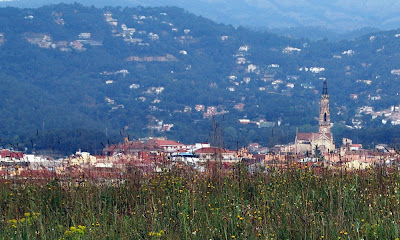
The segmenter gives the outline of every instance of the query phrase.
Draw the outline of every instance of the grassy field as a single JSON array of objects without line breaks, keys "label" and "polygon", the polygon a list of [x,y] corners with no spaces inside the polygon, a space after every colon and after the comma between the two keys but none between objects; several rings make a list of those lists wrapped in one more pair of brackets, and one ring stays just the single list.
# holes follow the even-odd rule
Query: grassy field
[{"label": "grassy field", "polygon": [[67,179],[29,180],[16,179],[12,180],[2,180],[0,184],[0,239],[205,239],[397,239],[400,235],[400,172],[395,171],[389,173],[384,169],[373,169],[361,172],[329,171],[321,171],[317,173],[312,169],[295,167],[283,170],[275,170],[269,169],[268,173],[249,174],[244,166],[237,166],[223,173],[215,169],[206,174],[201,174],[185,169],[178,169],[170,172],[146,175],[133,174],[122,184],[99,184],[92,180],[74,179],[69,179],[74,182],[81,180],[81,184],[68,184]]}]

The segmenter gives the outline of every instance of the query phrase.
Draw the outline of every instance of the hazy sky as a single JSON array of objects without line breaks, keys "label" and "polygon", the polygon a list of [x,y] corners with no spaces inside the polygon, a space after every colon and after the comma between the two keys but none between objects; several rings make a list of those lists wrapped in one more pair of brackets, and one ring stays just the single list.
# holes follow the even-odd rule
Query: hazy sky
[{"label": "hazy sky", "polygon": [[[383,29],[396,29],[400,27],[400,1],[396,0],[18,0],[15,4],[20,7],[35,7],[46,4],[63,2],[70,3],[77,2],[89,5],[101,6],[108,5],[127,5],[134,6],[138,5],[151,6],[178,6],[196,14],[204,16],[216,21],[236,25],[255,26],[262,27],[277,28],[307,26],[317,26],[326,27],[338,31],[352,30],[367,27],[375,27]],[[4,3],[5,0],[0,0],[3,2],[2,6],[10,2]]]},{"label": "hazy sky", "polygon": [[300,26],[322,26],[338,30],[342,29],[349,30],[365,27],[376,27],[384,29],[400,28],[400,1],[392,0],[286,0],[198,0],[194,1],[188,0],[130,0],[144,3],[153,2],[150,4],[163,5],[177,5],[184,8],[201,15],[206,16],[218,21],[222,21],[226,20],[244,25],[253,25],[273,27]]}]

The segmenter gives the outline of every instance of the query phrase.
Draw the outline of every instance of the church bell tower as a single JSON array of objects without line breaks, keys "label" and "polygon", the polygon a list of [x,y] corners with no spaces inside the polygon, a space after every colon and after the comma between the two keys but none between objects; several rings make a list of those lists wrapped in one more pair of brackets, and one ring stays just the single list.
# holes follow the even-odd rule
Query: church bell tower
[{"label": "church bell tower", "polygon": [[319,133],[331,133],[330,118],[330,113],[329,98],[327,86],[327,82],[325,81],[324,80],[323,87],[320,105],[319,125]]}]

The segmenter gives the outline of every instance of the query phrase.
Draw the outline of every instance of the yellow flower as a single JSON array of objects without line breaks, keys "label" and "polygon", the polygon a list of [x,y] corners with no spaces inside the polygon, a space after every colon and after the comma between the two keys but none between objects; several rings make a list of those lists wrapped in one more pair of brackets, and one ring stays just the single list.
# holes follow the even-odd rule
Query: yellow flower
[{"label": "yellow flower", "polygon": [[230,237],[233,239],[235,239],[235,236],[233,235]]},{"label": "yellow flower", "polygon": [[29,213],[24,213],[25,218],[26,217],[30,217],[31,214]]},{"label": "yellow flower", "polygon": [[17,220],[16,219],[13,219],[6,221],[10,224],[16,224],[17,222]]},{"label": "yellow flower", "polygon": [[78,228],[82,230],[82,231],[86,231],[86,226],[78,225]]},{"label": "yellow flower", "polygon": [[67,237],[71,237],[72,236],[72,232],[68,230],[66,231],[65,231],[64,235]]}]

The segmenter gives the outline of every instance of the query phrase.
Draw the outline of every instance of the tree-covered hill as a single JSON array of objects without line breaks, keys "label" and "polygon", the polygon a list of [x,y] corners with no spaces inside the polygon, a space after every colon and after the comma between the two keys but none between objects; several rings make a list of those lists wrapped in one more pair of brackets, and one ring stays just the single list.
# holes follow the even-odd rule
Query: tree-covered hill
[{"label": "tree-covered hill", "polygon": [[[225,136],[225,145],[231,147],[255,141],[268,145],[293,141],[295,128],[312,130],[317,124],[319,94],[324,78],[328,81],[333,117],[338,135],[350,137],[360,126],[371,135],[357,134],[358,141],[367,144],[392,141],[395,136],[385,137],[384,131],[392,131],[397,112],[386,110],[399,105],[398,97],[400,40],[397,30],[367,35],[356,40],[338,42],[298,40],[216,23],[174,7],[146,8],[141,7],[133,8],[109,7],[101,9],[74,4],[59,4],[33,9],[0,8],[0,92],[1,96],[0,135],[3,145],[11,144],[18,148],[38,149],[47,148],[69,152],[81,147],[85,150],[96,151],[109,141],[115,141],[124,137],[165,136],[189,143],[210,140],[212,121],[209,116],[214,115]],[[239,119],[248,119],[250,123],[246,125],[240,123]],[[373,112],[364,110],[363,106],[373,106]]]}]

